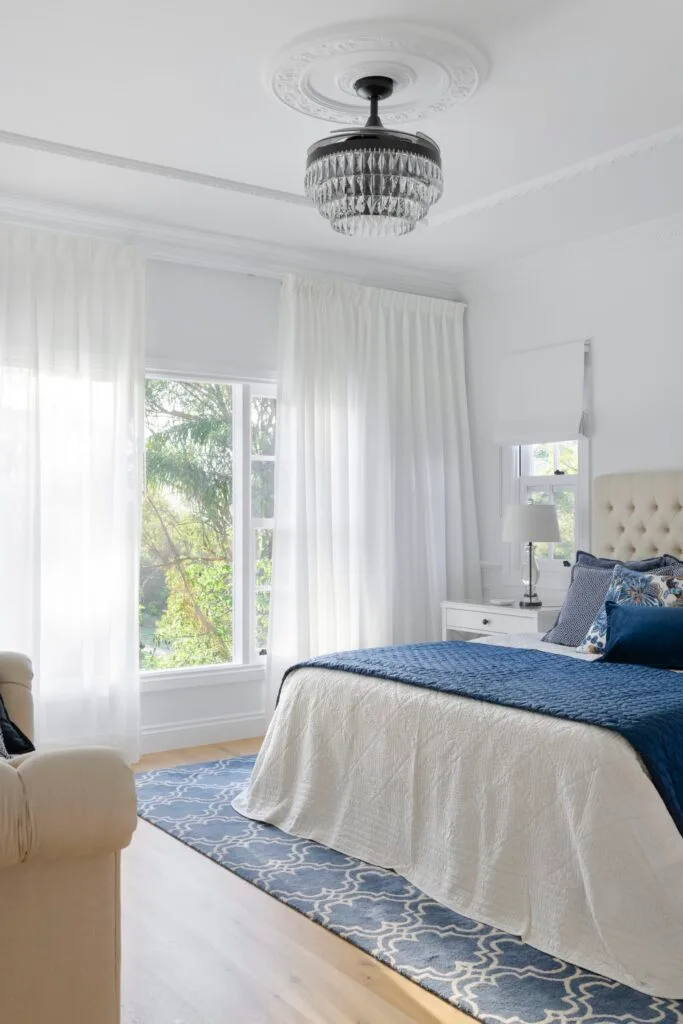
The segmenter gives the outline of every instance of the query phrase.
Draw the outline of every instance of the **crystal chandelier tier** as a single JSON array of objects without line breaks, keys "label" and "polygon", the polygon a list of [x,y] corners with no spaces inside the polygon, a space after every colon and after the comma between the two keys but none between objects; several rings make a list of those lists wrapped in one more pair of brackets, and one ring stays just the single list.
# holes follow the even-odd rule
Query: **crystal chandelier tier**
[{"label": "crystal chandelier tier", "polygon": [[336,232],[344,234],[376,237],[402,235],[412,231],[442,194],[443,186],[440,149],[427,135],[405,133],[384,127],[378,115],[379,100],[388,98],[393,92],[393,79],[381,76],[370,76],[359,79],[355,84],[356,93],[370,101],[370,115],[364,127],[338,130],[309,147],[305,175],[305,193]]}]

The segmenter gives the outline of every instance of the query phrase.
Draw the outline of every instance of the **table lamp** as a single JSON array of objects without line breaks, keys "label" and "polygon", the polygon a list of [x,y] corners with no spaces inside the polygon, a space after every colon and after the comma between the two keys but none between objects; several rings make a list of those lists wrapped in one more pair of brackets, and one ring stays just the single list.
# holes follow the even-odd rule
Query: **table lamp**
[{"label": "table lamp", "polygon": [[528,549],[525,558],[525,574],[522,578],[525,588],[524,598],[519,602],[519,606],[525,608],[539,608],[543,603],[539,600],[536,589],[539,577],[539,568],[535,558],[534,542],[557,542],[561,539],[555,505],[546,504],[524,504],[522,505],[507,505],[503,527],[503,541],[517,544],[524,543]]}]

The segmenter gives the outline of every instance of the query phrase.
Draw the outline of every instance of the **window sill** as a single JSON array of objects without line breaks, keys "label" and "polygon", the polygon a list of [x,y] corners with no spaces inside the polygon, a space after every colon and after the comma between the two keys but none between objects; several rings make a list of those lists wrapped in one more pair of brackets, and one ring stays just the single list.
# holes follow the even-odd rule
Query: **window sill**
[{"label": "window sill", "polygon": [[244,683],[262,683],[265,679],[265,658],[262,662],[250,665],[226,664],[210,666],[193,666],[186,668],[144,671],[140,672],[140,688],[143,693],[190,689],[199,687],[232,685]]}]

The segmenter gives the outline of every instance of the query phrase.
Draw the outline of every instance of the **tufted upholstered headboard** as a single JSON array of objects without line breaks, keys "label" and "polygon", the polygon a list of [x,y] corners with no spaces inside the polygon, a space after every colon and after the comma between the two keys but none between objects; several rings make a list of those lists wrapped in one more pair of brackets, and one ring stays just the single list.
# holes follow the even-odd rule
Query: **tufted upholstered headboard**
[{"label": "tufted upholstered headboard", "polygon": [[673,470],[606,475],[596,478],[593,485],[591,550],[597,555],[627,560],[669,553],[683,560],[683,470]]}]

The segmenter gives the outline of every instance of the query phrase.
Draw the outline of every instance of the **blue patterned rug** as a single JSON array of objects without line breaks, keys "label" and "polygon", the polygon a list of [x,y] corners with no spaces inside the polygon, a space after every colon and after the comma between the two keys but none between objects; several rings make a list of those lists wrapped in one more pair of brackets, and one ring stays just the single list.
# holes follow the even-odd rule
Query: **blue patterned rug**
[{"label": "blue patterned rug", "polygon": [[248,783],[255,757],[246,757],[151,771],[137,777],[139,812],[143,818],[280,900],[485,1024],[683,1024],[683,1002],[654,998],[544,954],[510,935],[461,916],[433,901],[401,876],[244,818],[232,809],[231,800]]}]

